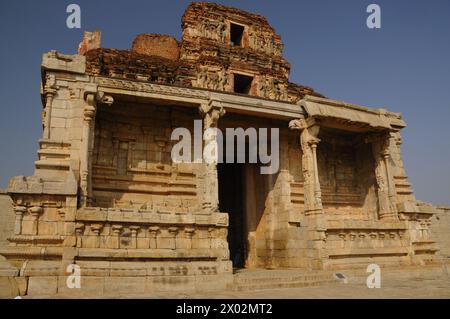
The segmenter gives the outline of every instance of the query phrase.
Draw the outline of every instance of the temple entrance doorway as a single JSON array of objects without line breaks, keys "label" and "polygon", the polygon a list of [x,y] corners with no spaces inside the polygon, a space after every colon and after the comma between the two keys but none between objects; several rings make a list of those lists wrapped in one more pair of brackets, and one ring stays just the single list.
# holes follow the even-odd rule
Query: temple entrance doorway
[{"label": "temple entrance doorway", "polygon": [[234,268],[244,268],[247,256],[247,237],[245,221],[245,194],[244,189],[245,183],[244,168],[245,164],[238,164],[232,163],[230,164],[222,163],[218,165],[219,193],[219,208],[221,212],[225,212],[229,214],[228,244],[229,244],[230,256]]},{"label": "temple entrance doorway", "polygon": [[270,190],[269,186],[270,182],[269,175],[260,175],[260,164],[254,164],[220,163],[218,167],[219,193],[219,210],[229,214],[228,242],[230,253],[230,260],[232,260],[234,268],[258,268],[256,242],[258,240],[264,242],[265,230],[264,215],[267,210],[266,203],[267,197]]},{"label": "temple entrance doorway", "polygon": [[[227,113],[225,117],[219,121],[219,128],[223,134],[223,147],[221,160],[217,166],[218,176],[219,210],[229,215],[228,237],[227,236],[231,260],[234,268],[265,268],[270,255],[269,251],[273,243],[272,236],[274,220],[274,204],[273,191],[278,174],[269,174],[261,168],[268,166],[267,162],[263,163],[260,157],[260,137],[269,143],[269,149],[267,154],[271,154],[271,128],[279,128],[282,124],[262,118],[257,121],[242,115]],[[228,134],[228,129],[238,130],[240,128],[246,131],[245,146],[238,146],[243,140]],[[258,134],[260,128],[268,128],[269,136],[262,137]],[[245,152],[245,159],[237,156],[239,149]],[[250,134],[252,129],[257,130],[256,141]],[[234,155],[233,161],[225,155]],[[234,138],[234,143],[228,143],[230,138]],[[234,150],[228,149],[233,146]]]}]

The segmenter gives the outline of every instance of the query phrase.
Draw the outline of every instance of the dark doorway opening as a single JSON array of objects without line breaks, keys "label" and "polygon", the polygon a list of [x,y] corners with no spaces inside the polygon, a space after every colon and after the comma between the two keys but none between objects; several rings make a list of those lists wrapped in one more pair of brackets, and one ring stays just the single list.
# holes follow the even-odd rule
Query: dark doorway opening
[{"label": "dark doorway opening", "polygon": [[236,93],[249,94],[250,92],[253,80],[253,77],[239,74],[234,74],[234,92]]},{"label": "dark doorway opening", "polygon": [[239,25],[232,23],[230,23],[230,38],[231,46],[242,46],[242,42],[244,31],[245,30],[244,26]]},{"label": "dark doorway opening", "polygon": [[244,268],[247,255],[247,238],[245,220],[245,214],[244,187],[245,183],[244,178],[244,164],[230,164],[222,163],[217,166],[218,171],[219,189],[219,208],[221,212],[229,213],[228,244],[229,242],[230,257],[234,268]]}]

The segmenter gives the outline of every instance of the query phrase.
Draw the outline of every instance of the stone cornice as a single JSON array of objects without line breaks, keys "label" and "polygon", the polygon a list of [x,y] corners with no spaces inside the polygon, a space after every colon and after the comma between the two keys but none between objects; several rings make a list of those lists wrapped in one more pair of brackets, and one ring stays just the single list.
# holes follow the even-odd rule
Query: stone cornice
[{"label": "stone cornice", "polygon": [[219,101],[224,108],[230,112],[282,119],[287,120],[302,117],[304,113],[303,110],[296,105],[291,103],[269,100],[251,96],[244,96],[231,93],[216,92],[212,92],[208,90],[196,88],[190,88],[168,85],[164,85],[132,80],[117,79],[105,77],[95,77],[94,81],[98,86],[100,90],[108,94],[127,95],[152,99],[167,100],[189,104],[196,106],[209,102],[209,100]]},{"label": "stone cornice", "polygon": [[80,222],[97,223],[135,223],[140,224],[175,225],[179,224],[186,225],[199,225],[206,226],[206,225],[222,227],[228,226],[228,215],[223,213],[201,214],[193,214],[189,213],[176,215],[168,212],[167,213],[161,212],[130,209],[112,209],[90,208],[85,208],[77,211],[76,216],[76,221]]},{"label": "stone cornice", "polygon": [[[393,130],[400,129],[406,127],[406,124],[402,118],[401,113],[390,112],[383,108],[370,108],[335,100],[307,95],[297,103],[311,116],[318,117],[334,117],[356,122],[369,124],[370,126]],[[328,111],[322,114],[321,110],[317,110],[317,106],[322,107]]]}]

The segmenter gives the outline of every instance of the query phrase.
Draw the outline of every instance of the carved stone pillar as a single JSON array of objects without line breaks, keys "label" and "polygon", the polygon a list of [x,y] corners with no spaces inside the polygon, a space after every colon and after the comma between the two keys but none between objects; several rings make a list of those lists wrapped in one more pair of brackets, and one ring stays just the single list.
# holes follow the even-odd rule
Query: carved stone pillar
[{"label": "carved stone pillar", "polygon": [[370,137],[366,140],[372,142],[372,150],[375,162],[375,173],[377,185],[377,190],[379,209],[379,219],[398,219],[396,204],[396,199],[395,182],[392,175],[390,164],[389,141],[390,143],[390,134],[379,135]]},{"label": "carved stone pillar", "polygon": [[320,141],[321,140],[317,137],[320,129],[319,125],[313,120],[298,119],[300,120],[292,120],[289,124],[289,128],[301,131],[300,140],[302,151],[302,168],[304,180],[305,212],[306,215],[322,213],[323,209],[321,197],[321,192],[317,161],[317,146]]},{"label": "carved stone pillar", "polygon": [[152,249],[156,249],[157,247],[157,235],[160,229],[158,226],[150,226],[149,229],[149,248]]},{"label": "carved stone pillar", "polygon": [[177,235],[179,230],[178,227],[169,227],[168,229],[168,233],[172,236],[171,240],[172,239],[171,249],[175,250],[176,248],[176,237]]},{"label": "carved stone pillar", "polygon": [[390,154],[388,153],[384,153],[383,156],[383,160],[385,168],[386,174],[389,202],[390,206],[390,210],[391,212],[396,214],[397,213],[397,209],[395,203],[396,203],[396,199],[395,182],[392,175],[389,161],[390,159]]},{"label": "carved stone pillar", "polygon": [[188,243],[188,248],[191,249],[192,247],[192,242],[195,231],[195,228],[193,227],[186,227],[184,231],[185,231],[186,238],[188,239],[189,245]]},{"label": "carved stone pillar", "polygon": [[14,207],[15,217],[15,223],[14,234],[17,235],[21,235],[22,233],[22,225],[23,215],[26,213],[27,209],[26,207],[22,206],[16,206]]},{"label": "carved stone pillar", "polygon": [[75,226],[76,242],[76,247],[78,248],[82,248],[83,243],[82,241],[82,237],[84,233],[85,225],[81,223],[77,223]]},{"label": "carved stone pillar", "polygon": [[120,247],[120,235],[122,231],[123,227],[122,225],[112,225],[112,231],[114,238],[114,248],[119,249]]},{"label": "carved stone pillar", "polygon": [[96,98],[95,94],[91,93],[86,95],[86,105],[84,109],[84,117],[83,132],[81,153],[80,172],[80,190],[81,188],[80,205],[83,207],[89,206],[91,199],[91,163],[93,139],[91,138],[94,131],[96,108]]},{"label": "carved stone pillar", "polygon": [[34,206],[30,208],[29,211],[32,217],[33,217],[31,234],[34,235],[38,235],[39,231],[38,229],[39,223],[39,217],[43,212],[43,208],[39,206]]},{"label": "carved stone pillar", "polygon": [[64,228],[65,224],[65,220],[66,212],[64,208],[59,208],[58,210],[58,214],[60,218],[60,219],[58,222],[58,231],[57,231],[59,235],[65,235],[65,230]]},{"label": "carved stone pillar", "polygon": [[45,107],[43,113],[43,139],[50,139],[50,132],[51,118],[53,99],[56,94],[57,90],[56,84],[56,80],[55,75],[47,74],[46,81],[44,89],[45,101]]},{"label": "carved stone pillar", "polygon": [[[205,168],[204,173],[204,182],[202,192],[202,207],[204,211],[211,212],[219,212],[218,183],[217,164],[217,160],[207,164],[203,158],[203,164]],[[225,110],[219,101],[212,100],[207,104],[202,104],[199,108],[200,113],[203,117],[203,130],[205,131],[211,128],[217,128],[219,118],[225,115]],[[205,146],[216,142],[217,136],[212,130],[204,142]],[[218,154],[217,142],[216,145],[215,152]]]},{"label": "carved stone pillar", "polygon": [[95,125],[95,119],[97,103],[100,103],[108,105],[112,105],[113,101],[113,97],[105,95],[103,92],[88,92],[85,96],[86,105],[83,113],[84,117],[82,142],[80,160],[80,189],[81,187],[80,205],[83,207],[90,206],[92,199],[92,158],[94,145]]},{"label": "carved stone pillar", "polygon": [[103,225],[99,224],[93,224],[92,226],[91,224],[91,229],[95,236],[95,239],[94,248],[100,248],[100,234],[103,227]]},{"label": "carved stone pillar", "polygon": [[132,248],[136,249],[137,248],[137,238],[138,232],[140,228],[139,226],[130,226],[131,235],[132,243]]},{"label": "carved stone pillar", "polygon": [[312,150],[313,154],[314,179],[314,197],[317,209],[322,209],[321,190],[319,179],[318,167],[317,160],[317,145],[320,140],[319,139],[315,139],[310,142],[310,146]]},{"label": "carved stone pillar", "polygon": [[391,147],[391,144],[396,144],[395,138],[392,134],[388,134],[386,144],[386,149],[383,153],[384,164],[385,166],[388,184],[388,193],[391,212],[395,215],[396,219],[398,215],[397,204],[397,198],[393,168],[391,164],[392,160],[392,156],[390,151]]}]

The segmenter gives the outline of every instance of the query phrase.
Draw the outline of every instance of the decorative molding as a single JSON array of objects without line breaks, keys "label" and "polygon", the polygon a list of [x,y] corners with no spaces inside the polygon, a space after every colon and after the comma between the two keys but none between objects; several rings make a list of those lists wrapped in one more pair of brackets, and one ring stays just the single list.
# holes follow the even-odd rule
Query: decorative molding
[{"label": "decorative molding", "polygon": [[187,88],[168,85],[161,85],[152,83],[148,83],[136,81],[118,79],[114,79],[103,77],[95,77],[94,81],[100,86],[103,87],[128,90],[133,91],[151,93],[155,93],[163,95],[187,97],[190,98],[209,99],[209,92],[205,92],[205,91]]}]

